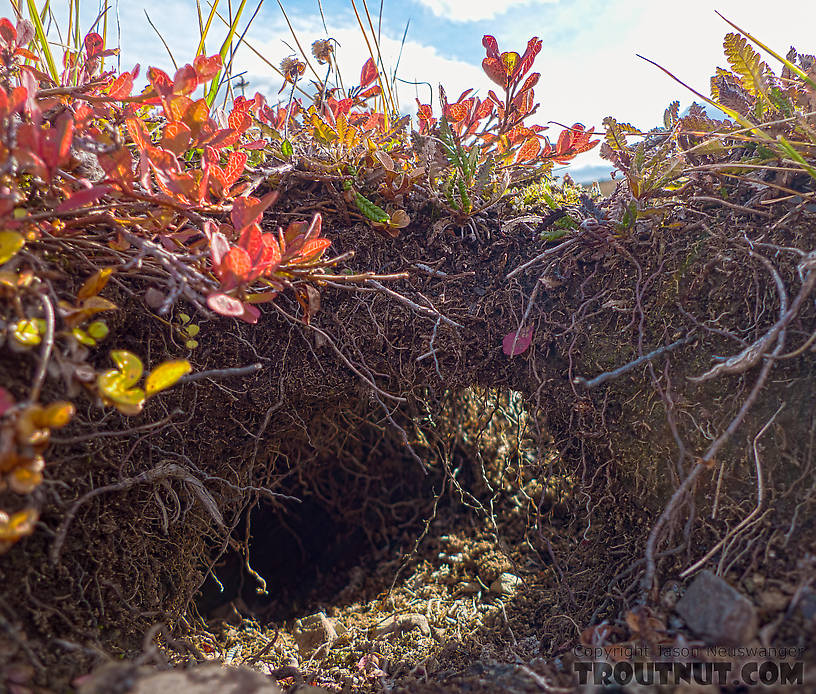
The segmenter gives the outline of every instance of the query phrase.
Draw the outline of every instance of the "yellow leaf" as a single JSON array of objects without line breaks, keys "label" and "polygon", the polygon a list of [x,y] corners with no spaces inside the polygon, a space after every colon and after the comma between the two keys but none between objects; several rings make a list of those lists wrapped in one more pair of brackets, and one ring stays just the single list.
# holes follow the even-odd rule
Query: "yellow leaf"
[{"label": "yellow leaf", "polygon": [[99,375],[97,379],[97,385],[103,398],[111,403],[125,415],[137,415],[142,410],[146,397],[144,390],[132,387],[139,381],[143,372],[143,364],[137,356],[124,350],[113,350],[110,355],[118,368],[107,371]]},{"label": "yellow leaf", "polygon": [[38,517],[38,513],[36,509],[30,508],[15,513],[6,521],[1,517],[6,515],[0,511],[0,541],[15,541],[33,532]]},{"label": "yellow leaf", "polygon": [[75,408],[72,403],[65,401],[56,401],[47,406],[42,413],[40,420],[43,426],[57,429],[66,426],[70,421],[75,413]]},{"label": "yellow leaf", "polygon": [[25,243],[23,236],[17,232],[11,231],[0,232],[0,264],[5,263],[18,253]]},{"label": "yellow leaf", "polygon": [[32,319],[24,319],[13,325],[11,335],[16,342],[21,346],[26,347],[32,347],[38,345],[41,341],[41,337],[37,322]]},{"label": "yellow leaf", "polygon": [[143,371],[143,366],[142,362],[137,356],[130,352],[123,350],[115,350],[111,352],[111,357],[122,375],[123,384],[126,388],[130,388],[141,378]]},{"label": "yellow leaf", "polygon": [[165,362],[156,367],[149,375],[146,380],[145,388],[147,397],[150,397],[163,390],[172,386],[181,378],[192,371],[192,367],[188,360],[175,360]]},{"label": "yellow leaf", "polygon": [[99,294],[106,285],[115,268],[108,267],[99,270],[92,275],[83,285],[77,293],[77,298],[83,300]]}]

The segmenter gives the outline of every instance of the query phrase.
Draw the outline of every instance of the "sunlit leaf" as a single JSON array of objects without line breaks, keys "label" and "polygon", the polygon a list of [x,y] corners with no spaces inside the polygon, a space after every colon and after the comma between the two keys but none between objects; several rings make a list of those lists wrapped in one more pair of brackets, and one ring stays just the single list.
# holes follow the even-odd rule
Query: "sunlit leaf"
[{"label": "sunlit leaf", "polygon": [[376,66],[372,58],[369,58],[364,65],[361,72],[360,83],[360,87],[368,87],[376,78],[377,80],[378,72]]},{"label": "sunlit leaf", "polygon": [[287,139],[282,142],[281,147],[281,153],[285,156],[289,157],[293,155],[294,151],[292,143]]},{"label": "sunlit leaf", "polygon": [[4,512],[0,512],[0,541],[15,541],[32,533],[39,516],[38,510],[32,508],[28,508],[14,513],[9,519]]},{"label": "sunlit leaf", "polygon": [[0,264],[5,263],[17,254],[23,246],[25,242],[24,238],[20,233],[13,231],[2,231],[0,234]]},{"label": "sunlit leaf", "polygon": [[96,340],[85,332],[85,331],[79,328],[75,328],[70,332],[76,340],[81,344],[90,347],[96,346]]},{"label": "sunlit leaf", "polygon": [[41,343],[41,333],[37,321],[33,319],[23,319],[12,325],[11,334],[12,338],[21,346],[26,347],[32,347]]},{"label": "sunlit leaf", "polygon": [[108,282],[110,277],[114,270],[111,266],[99,270],[92,275],[83,285],[77,293],[77,298],[81,300],[88,299],[99,294]]},{"label": "sunlit leaf", "polygon": [[87,328],[87,333],[96,340],[103,340],[109,333],[109,329],[107,325],[104,321],[93,321]]},{"label": "sunlit leaf", "polygon": [[67,425],[71,420],[75,412],[75,408],[72,403],[65,401],[56,401],[46,407],[40,417],[41,424],[46,427],[58,429]]},{"label": "sunlit leaf", "polygon": [[165,362],[156,367],[148,376],[145,383],[145,391],[148,398],[163,390],[172,386],[181,378],[192,371],[192,367],[189,361],[185,360],[175,360]]}]

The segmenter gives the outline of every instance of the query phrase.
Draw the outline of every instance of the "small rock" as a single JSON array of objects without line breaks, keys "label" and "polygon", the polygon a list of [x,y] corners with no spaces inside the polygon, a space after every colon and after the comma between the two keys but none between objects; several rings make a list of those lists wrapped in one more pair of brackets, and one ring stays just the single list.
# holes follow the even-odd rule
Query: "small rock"
[{"label": "small rock", "polygon": [[490,591],[495,594],[502,595],[512,595],[523,584],[523,580],[519,577],[513,574],[505,572],[500,574],[498,578],[490,585]]},{"label": "small rock", "polygon": [[771,612],[777,612],[787,608],[790,598],[778,590],[769,589],[761,592],[757,597],[758,603],[762,608]]},{"label": "small rock", "polygon": [[676,606],[676,610],[692,631],[712,645],[742,645],[751,641],[756,635],[758,627],[758,620],[755,608],[751,602],[722,579],[708,571],[703,571],[694,580]]},{"label": "small rock", "polygon": [[416,628],[419,629],[423,636],[431,636],[432,630],[426,616],[418,613],[407,613],[390,617],[373,629],[373,639],[379,639],[393,633],[400,634]]},{"label": "small rock", "polygon": [[300,654],[303,658],[311,656],[318,648],[325,646],[330,649],[337,639],[346,633],[346,629],[335,620],[328,618],[324,612],[319,612],[297,620],[294,633],[294,638],[298,646]]},{"label": "small rock", "polygon": [[472,595],[478,594],[481,590],[481,586],[475,582],[464,582],[459,585],[458,590],[459,594]]}]

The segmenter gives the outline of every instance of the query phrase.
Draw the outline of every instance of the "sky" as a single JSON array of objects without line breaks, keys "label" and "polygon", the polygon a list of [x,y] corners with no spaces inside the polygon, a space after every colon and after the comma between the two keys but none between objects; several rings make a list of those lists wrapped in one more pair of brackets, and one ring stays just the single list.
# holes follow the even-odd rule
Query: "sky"
[{"label": "sky", "polygon": [[[467,88],[475,88],[482,97],[495,85],[481,72],[483,34],[495,35],[501,51],[513,50],[522,53],[530,36],[539,36],[544,44],[533,68],[543,74],[535,92],[540,106],[534,122],[580,123],[600,129],[605,115],[646,130],[662,122],[663,110],[676,98],[684,109],[695,96],[636,54],[652,59],[706,95],[716,66],[727,66],[721,40],[732,29],[715,13],[715,9],[783,55],[791,45],[803,52],[816,53],[816,3],[805,0],[736,0],[668,2],[664,0],[383,0],[380,20],[380,0],[366,0],[374,27],[379,33],[384,65],[400,79],[398,94],[403,113],[414,111],[416,95],[425,104],[441,82],[451,99]],[[147,13],[180,65],[191,61],[199,38],[195,0],[114,0],[108,29],[114,42],[121,46],[121,69],[129,69],[137,62],[173,70],[170,58],[146,18]],[[346,85],[358,82],[360,68],[369,54],[350,0],[279,0],[306,52],[314,39],[331,37],[337,40],[339,61]],[[235,58],[234,72],[246,70],[247,97],[260,90],[274,103],[281,79],[249,49],[249,45],[275,65],[298,50],[277,0],[264,0]],[[569,172],[578,180],[603,163],[596,149],[576,159]],[[207,52],[215,53],[225,33],[224,25],[215,19]],[[81,0],[90,27],[98,0]],[[247,0],[242,28],[258,5],[258,0]],[[366,26],[363,0],[354,0]],[[551,123],[549,134],[556,138],[561,128]],[[219,9],[227,11],[229,0],[220,0]],[[52,7],[67,4],[67,0],[51,0]],[[779,67],[768,55],[767,60],[775,70]]]}]

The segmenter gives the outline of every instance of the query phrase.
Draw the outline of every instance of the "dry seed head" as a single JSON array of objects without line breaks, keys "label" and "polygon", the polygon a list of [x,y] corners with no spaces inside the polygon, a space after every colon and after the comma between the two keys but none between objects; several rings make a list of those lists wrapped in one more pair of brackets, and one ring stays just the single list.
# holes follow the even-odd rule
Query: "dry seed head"
[{"label": "dry seed head", "polygon": [[283,74],[286,81],[294,84],[305,71],[305,63],[301,62],[294,56],[289,56],[281,60],[280,69]]},{"label": "dry seed head", "polygon": [[330,61],[331,53],[333,52],[334,48],[330,40],[326,39],[319,39],[312,43],[312,52],[319,64],[325,64]]}]

